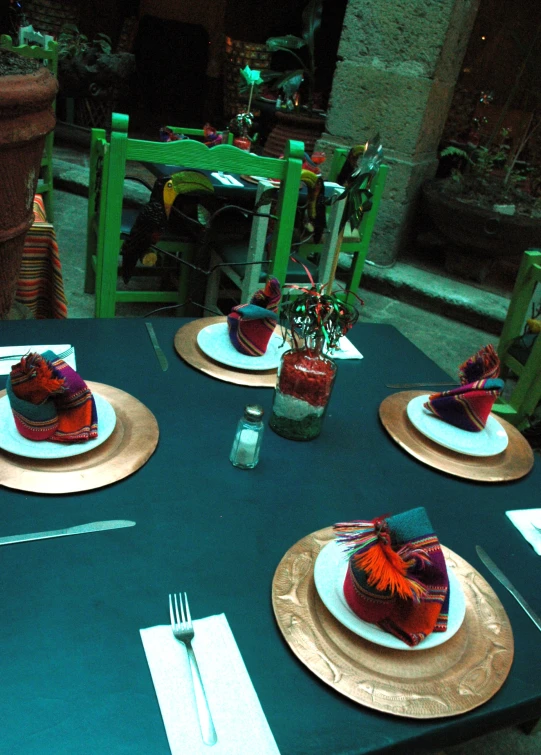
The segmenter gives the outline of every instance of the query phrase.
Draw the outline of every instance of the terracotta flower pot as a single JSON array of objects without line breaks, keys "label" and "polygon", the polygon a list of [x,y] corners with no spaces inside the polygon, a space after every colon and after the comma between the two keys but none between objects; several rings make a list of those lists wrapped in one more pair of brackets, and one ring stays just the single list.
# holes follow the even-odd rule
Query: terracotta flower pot
[{"label": "terracotta flower pot", "polygon": [[288,113],[277,110],[275,124],[266,141],[263,151],[264,156],[279,157],[284,151],[287,140],[292,139],[304,142],[306,152],[311,155],[314,149],[315,142],[319,139],[324,130],[325,124],[325,118],[318,116],[299,115],[295,113]]},{"label": "terracotta flower pot", "polygon": [[[34,63],[8,51],[0,50],[0,185],[2,189],[2,200],[0,204],[0,319],[7,315],[14,298],[24,246],[25,236],[33,221],[33,199],[37,184],[46,135],[55,128],[55,118],[52,106],[58,87],[56,78],[44,67],[35,67]],[[28,71],[19,74],[19,70]]]}]

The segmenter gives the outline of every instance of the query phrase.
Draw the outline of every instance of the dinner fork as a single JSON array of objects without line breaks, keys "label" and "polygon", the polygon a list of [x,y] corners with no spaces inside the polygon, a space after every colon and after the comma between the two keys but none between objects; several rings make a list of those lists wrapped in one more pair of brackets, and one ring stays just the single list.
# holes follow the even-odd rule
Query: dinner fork
[{"label": "dinner fork", "polygon": [[186,593],[184,593],[184,608],[182,596],[179,592],[177,601],[177,595],[169,595],[169,606],[172,630],[174,637],[185,645],[189,661],[192,680],[202,739],[205,744],[211,746],[217,743],[217,737],[196,658],[191,643],[194,636],[194,631]]},{"label": "dinner fork", "polygon": [[[26,356],[29,352],[28,351],[24,354],[12,354],[4,355],[0,356],[0,361],[7,361],[17,359],[21,359]],[[58,358],[63,359],[71,355],[74,351],[74,347],[72,346],[64,351],[56,355]]]}]

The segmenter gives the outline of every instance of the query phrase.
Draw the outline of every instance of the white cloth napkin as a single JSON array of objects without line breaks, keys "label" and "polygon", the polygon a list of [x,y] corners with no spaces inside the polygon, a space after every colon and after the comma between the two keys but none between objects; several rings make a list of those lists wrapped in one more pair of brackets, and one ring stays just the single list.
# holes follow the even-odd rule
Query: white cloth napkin
[{"label": "white cloth napkin", "polygon": [[217,172],[210,173],[214,178],[222,183],[222,184],[243,187],[243,183],[241,182],[233,176],[229,174],[225,174]]},{"label": "white cloth napkin", "polygon": [[538,555],[541,555],[541,532],[534,527],[534,523],[537,527],[541,528],[541,508],[506,511],[506,515],[517,528],[528,542],[530,543]]},{"label": "white cloth napkin", "polygon": [[217,744],[211,747],[204,744],[201,738],[188,660],[184,645],[174,638],[170,626],[157,626],[139,630],[155,688],[172,755],[276,755],[280,754],[224,613],[194,621],[195,636],[192,643],[199,667],[217,734]]},{"label": "white cloth napkin", "polygon": [[[51,345],[28,345],[18,346],[0,347],[0,357],[5,357],[15,355],[13,359],[4,359],[0,360],[0,375],[7,375],[11,373],[11,368],[21,360],[21,355],[25,355],[30,352],[36,352],[41,354],[45,351],[50,350],[57,354],[61,353],[72,347],[70,344],[55,344]],[[72,369],[76,370],[75,350],[64,360]]]},{"label": "white cloth napkin", "polygon": [[[331,352],[329,352],[329,356],[333,359],[362,359],[363,356],[346,336],[342,336],[338,344],[338,348]],[[324,349],[324,353],[326,353],[327,349]]]}]

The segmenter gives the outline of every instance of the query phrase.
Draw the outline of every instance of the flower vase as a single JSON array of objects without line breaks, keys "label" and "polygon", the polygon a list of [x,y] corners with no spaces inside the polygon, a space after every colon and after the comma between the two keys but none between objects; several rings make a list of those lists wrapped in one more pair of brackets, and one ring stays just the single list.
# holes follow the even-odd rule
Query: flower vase
[{"label": "flower vase", "polygon": [[293,349],[283,354],[280,362],[271,418],[269,423],[272,430],[285,438],[304,441],[311,440],[319,436],[334,383],[337,369],[336,365],[332,360],[321,353],[321,343],[315,346]]}]

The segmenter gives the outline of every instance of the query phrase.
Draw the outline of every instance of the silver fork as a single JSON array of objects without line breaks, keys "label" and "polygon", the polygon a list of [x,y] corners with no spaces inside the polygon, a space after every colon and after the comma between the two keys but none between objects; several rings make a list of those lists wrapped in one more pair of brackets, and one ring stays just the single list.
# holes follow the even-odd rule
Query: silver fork
[{"label": "silver fork", "polygon": [[[31,352],[27,352],[24,354],[12,354],[0,356],[0,361],[6,361],[18,359],[21,359]],[[59,354],[57,354],[57,358],[63,359],[72,354],[74,350],[73,346],[67,349]]]},{"label": "silver fork", "polygon": [[186,593],[184,593],[184,608],[182,596],[179,592],[177,601],[177,594],[169,595],[169,606],[172,630],[174,637],[185,645],[189,661],[192,680],[202,739],[205,744],[211,746],[217,743],[217,737],[196,658],[191,643],[194,636],[194,631]]}]

